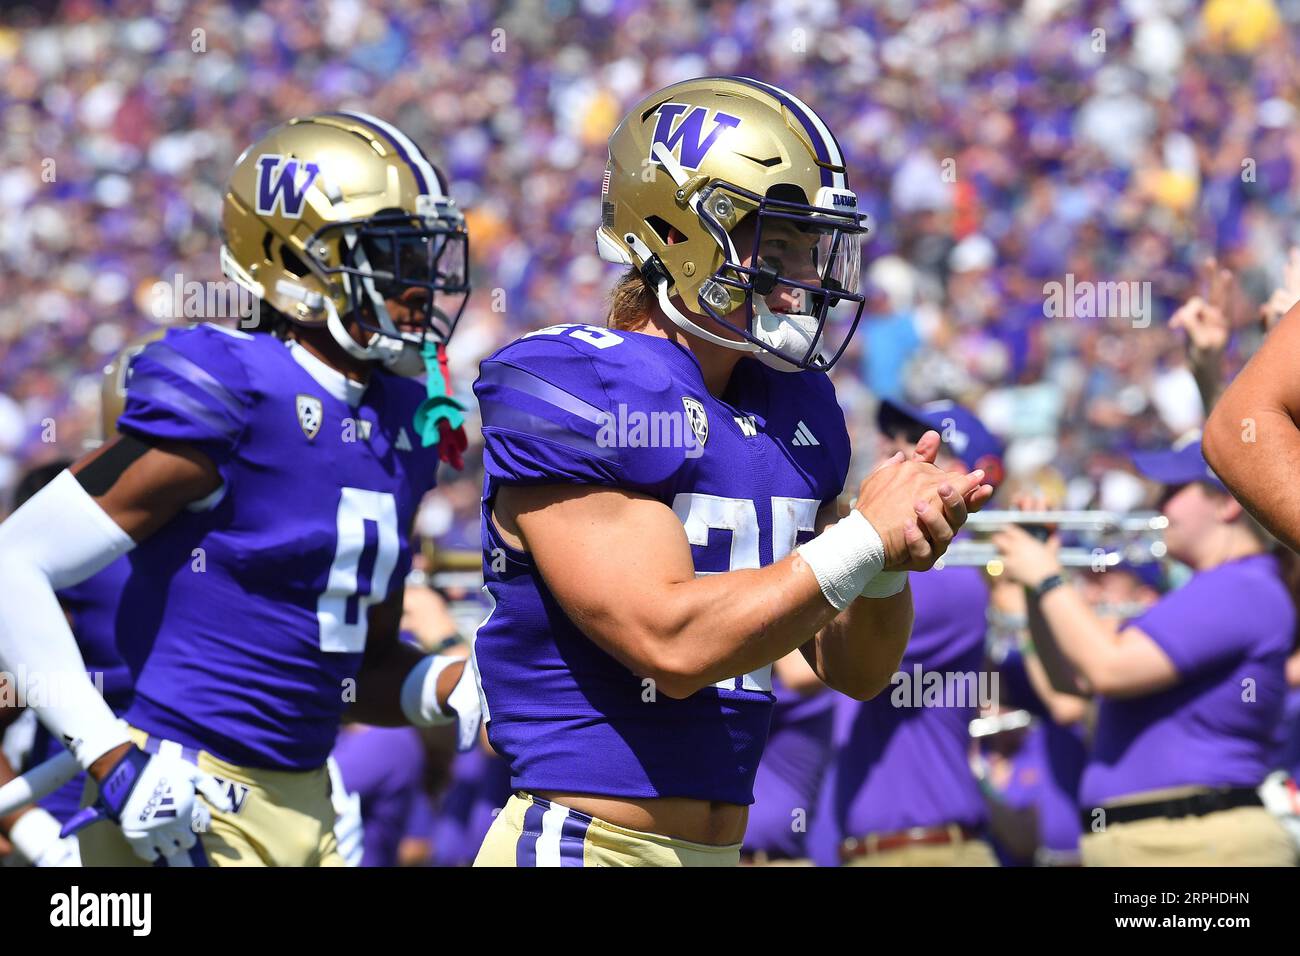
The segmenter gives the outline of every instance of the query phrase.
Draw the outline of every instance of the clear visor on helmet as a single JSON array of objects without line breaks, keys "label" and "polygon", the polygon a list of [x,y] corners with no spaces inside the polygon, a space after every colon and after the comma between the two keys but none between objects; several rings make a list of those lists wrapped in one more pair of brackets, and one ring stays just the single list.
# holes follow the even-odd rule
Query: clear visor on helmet
[{"label": "clear visor on helmet", "polygon": [[[428,336],[444,343],[451,335],[464,309],[470,289],[468,271],[468,237],[462,215],[456,210],[439,205],[436,215],[415,215],[399,210],[387,210],[365,219],[330,224],[313,235],[307,245],[322,272],[339,278],[348,299],[348,313],[366,330],[419,344]],[[324,252],[337,243],[340,264],[334,267],[324,262]]]},{"label": "clear visor on helmet", "polygon": [[[706,314],[728,329],[797,368],[829,369],[844,351],[860,319],[866,298],[860,293],[861,239],[866,230],[865,216],[856,211],[760,196],[721,182],[706,189],[697,208],[702,223],[724,251],[725,263],[700,287],[699,302]],[[752,223],[752,240],[739,225],[729,235],[718,220],[729,216],[736,207],[753,209],[740,224]],[[746,296],[740,319],[729,318],[733,289]],[[741,249],[735,244],[735,235],[743,236]]]}]

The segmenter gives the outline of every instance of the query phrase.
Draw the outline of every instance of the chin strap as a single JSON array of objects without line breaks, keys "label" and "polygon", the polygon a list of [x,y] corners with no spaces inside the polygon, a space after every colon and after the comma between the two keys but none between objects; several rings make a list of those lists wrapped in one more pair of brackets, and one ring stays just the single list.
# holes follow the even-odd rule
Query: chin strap
[{"label": "chin strap", "polygon": [[332,299],[327,297],[324,301],[324,307],[327,314],[326,327],[337,344],[353,357],[363,361],[374,361],[379,357],[373,354],[368,344],[364,346],[357,342],[347,330]]},{"label": "chin strap", "polygon": [[669,279],[658,260],[641,239],[631,232],[623,237],[641,263],[640,270],[643,276],[654,288],[658,304],[667,317],[682,329],[705,340],[724,347],[750,353],[759,351],[759,347],[747,341],[738,341],[720,336],[705,329],[677,308],[668,294]]},{"label": "chin strap", "polygon": [[748,353],[755,353],[761,351],[760,347],[748,341],[731,339],[720,336],[705,329],[678,309],[667,294],[668,280],[660,278],[656,286],[657,301],[668,318],[681,328],[705,340],[724,347]]},{"label": "chin strap", "polygon": [[424,447],[438,446],[440,459],[459,471],[464,469],[463,454],[469,444],[464,428],[464,406],[451,393],[445,346],[427,339],[421,351],[427,374],[427,397],[415,412],[414,425]]}]

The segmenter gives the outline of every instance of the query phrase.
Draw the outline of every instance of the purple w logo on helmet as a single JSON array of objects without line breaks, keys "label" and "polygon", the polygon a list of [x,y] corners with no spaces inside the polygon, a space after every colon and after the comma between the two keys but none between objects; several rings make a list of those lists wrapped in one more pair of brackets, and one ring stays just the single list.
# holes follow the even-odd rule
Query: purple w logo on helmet
[{"label": "purple w logo on helmet", "polygon": [[262,215],[274,215],[278,205],[286,218],[301,218],[305,196],[319,174],[319,167],[314,161],[300,165],[298,160],[274,154],[265,154],[258,158],[257,212]]},{"label": "purple w logo on helmet", "polygon": [[[659,107],[657,123],[651,145],[652,151],[654,143],[661,143],[670,151],[680,144],[680,162],[683,168],[697,169],[706,155],[715,144],[724,130],[736,128],[740,123],[740,118],[719,111],[714,114],[712,128],[705,137],[704,126],[708,109],[702,106],[692,107],[688,104],[666,103]],[[680,121],[673,124],[680,117]]]}]

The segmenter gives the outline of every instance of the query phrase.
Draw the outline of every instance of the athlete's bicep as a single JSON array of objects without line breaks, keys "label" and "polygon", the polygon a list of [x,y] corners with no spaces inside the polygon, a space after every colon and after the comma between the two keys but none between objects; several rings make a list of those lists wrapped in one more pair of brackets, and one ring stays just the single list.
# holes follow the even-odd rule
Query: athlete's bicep
[{"label": "athlete's bicep", "polygon": [[695,578],[691,552],[682,523],[670,508],[651,497],[623,490],[588,486],[505,487],[498,494],[497,505],[516,527],[549,588],[576,626],[607,650],[627,663],[644,661],[645,647],[638,646],[646,633],[645,622],[653,616],[653,604],[667,587]]},{"label": "athlete's bicep", "polygon": [[187,444],[170,441],[147,442],[133,435],[123,433],[72,465],[70,470],[84,489],[121,529],[137,542],[144,540],[168,522],[184,507],[213,493],[221,486],[222,478],[209,456]]}]

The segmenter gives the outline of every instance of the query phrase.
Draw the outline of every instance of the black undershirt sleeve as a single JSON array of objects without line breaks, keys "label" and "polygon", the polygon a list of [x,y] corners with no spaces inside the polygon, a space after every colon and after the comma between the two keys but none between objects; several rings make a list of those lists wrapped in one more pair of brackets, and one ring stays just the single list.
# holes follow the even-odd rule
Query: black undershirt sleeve
[{"label": "black undershirt sleeve", "polygon": [[90,496],[95,497],[103,495],[114,485],[128,467],[150,450],[152,446],[137,436],[124,432],[108,449],[75,475],[78,481]]}]

